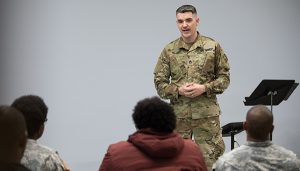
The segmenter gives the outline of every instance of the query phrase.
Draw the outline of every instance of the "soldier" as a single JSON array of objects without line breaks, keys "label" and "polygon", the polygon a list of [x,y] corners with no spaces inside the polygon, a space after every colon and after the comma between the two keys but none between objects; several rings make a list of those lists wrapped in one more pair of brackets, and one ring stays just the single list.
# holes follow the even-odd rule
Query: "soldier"
[{"label": "soldier", "polygon": [[220,113],[220,109],[217,101],[216,94],[221,94],[229,85],[230,79],[228,59],[220,45],[212,39],[199,34],[196,27],[200,24],[196,9],[191,5],[183,5],[176,10],[177,26],[182,36],[166,45],[160,55],[154,71],[154,82],[159,96],[165,99],[169,99],[175,111],[177,118],[177,131],[185,138],[194,138],[197,144],[201,147],[205,157],[208,170],[211,170],[211,166],[224,151],[225,147],[222,137],[219,117]]},{"label": "soldier", "polygon": [[300,171],[300,164],[297,158],[295,153],[280,146],[273,144],[270,140],[270,134],[274,130],[273,121],[273,116],[270,110],[266,107],[262,105],[258,105],[251,108],[247,113],[246,120],[243,125],[244,128],[247,134],[247,143],[227,153],[220,157],[216,163],[215,168],[216,171],[231,170],[229,171],[250,170],[265,170],[288,171]]},{"label": "soldier", "polygon": [[28,134],[28,138],[26,147],[23,158],[22,157],[21,163],[25,165],[28,168],[33,171],[39,171],[43,170],[52,171],[57,171],[70,170],[69,166],[61,159],[56,151],[48,147],[39,144],[37,141],[43,134],[45,126],[47,119],[48,108],[44,102],[43,99],[38,96],[32,95],[25,95],[27,96],[22,96],[18,98],[13,102],[11,106],[16,108],[21,111],[26,121]]}]

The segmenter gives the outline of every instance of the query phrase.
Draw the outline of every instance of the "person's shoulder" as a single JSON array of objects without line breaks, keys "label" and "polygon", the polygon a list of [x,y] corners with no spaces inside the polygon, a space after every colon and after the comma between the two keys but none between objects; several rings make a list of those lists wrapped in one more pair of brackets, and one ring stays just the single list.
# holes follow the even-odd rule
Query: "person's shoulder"
[{"label": "person's shoulder", "polygon": [[45,145],[43,145],[37,142],[36,140],[28,139],[26,147],[26,151],[33,153],[56,153],[54,152],[56,151],[51,148]]},{"label": "person's shoulder", "polygon": [[133,146],[132,144],[127,141],[121,141],[114,143],[110,144],[108,148],[111,150],[115,150],[127,148]]},{"label": "person's shoulder", "polygon": [[248,147],[244,145],[240,145],[242,146],[235,148],[228,152],[223,154],[220,158],[220,159],[225,161],[228,160],[236,160],[234,159],[242,158],[246,160],[246,158],[248,158],[251,153],[251,149]]},{"label": "person's shoulder", "polygon": [[200,35],[200,39],[205,42],[218,42],[216,40],[210,37],[204,35]]},{"label": "person's shoulder", "polygon": [[53,152],[38,151],[28,152],[24,153],[21,163],[28,168],[32,170],[55,170],[59,171],[63,170],[63,162],[62,160],[57,153]]},{"label": "person's shoulder", "polygon": [[251,153],[249,153],[247,147],[246,148],[243,144],[242,146],[236,148],[220,156],[214,165],[216,171],[217,170],[230,170],[234,169],[231,167],[233,166],[236,168],[233,170],[237,170],[237,168],[239,168],[238,170],[242,170],[244,167],[246,163],[249,159],[249,157]]},{"label": "person's shoulder", "polygon": [[40,168],[38,167],[44,166],[47,168],[57,167],[61,167],[63,164],[62,165],[62,160],[58,154],[58,152],[47,146],[36,143],[34,146],[30,146],[30,148],[26,148],[22,159],[22,163],[26,166],[31,167],[29,168],[36,167]]},{"label": "person's shoulder", "polygon": [[177,45],[180,40],[180,38],[176,38],[178,39],[173,40],[165,45],[165,49],[170,48],[172,48]]},{"label": "person's shoulder", "polygon": [[279,152],[276,152],[281,155],[286,155],[284,156],[292,158],[297,159],[297,157],[295,153],[293,151],[286,148],[282,146],[276,144],[272,144],[273,149],[274,149]]},{"label": "person's shoulder", "polygon": [[140,150],[137,148],[131,143],[127,141],[120,141],[109,145],[107,149],[107,154],[109,154],[109,156],[113,157],[117,156],[122,157],[127,156],[129,154],[134,155]]},{"label": "person's shoulder", "polygon": [[219,43],[214,39],[210,37],[202,35],[200,35],[200,39],[203,44],[206,48],[210,48],[214,47],[219,46]]},{"label": "person's shoulder", "polygon": [[124,146],[128,145],[132,144],[127,141],[122,141],[124,140],[120,141],[110,144],[110,146],[123,146],[126,145]]},{"label": "person's shoulder", "polygon": [[57,151],[48,146],[40,144],[38,144],[38,148],[37,149],[40,153],[49,154],[57,154]]},{"label": "person's shoulder", "polygon": [[200,41],[203,45],[204,49],[215,49],[216,47],[220,47],[220,46],[219,42],[212,38],[207,36],[201,35],[200,34],[200,38],[197,40]]},{"label": "person's shoulder", "polygon": [[272,144],[268,150],[271,150],[267,152],[272,154],[272,158],[276,158],[277,161],[281,161],[281,163],[280,165],[284,168],[286,168],[283,170],[300,170],[300,162],[296,154],[292,151],[282,146],[274,144]]}]

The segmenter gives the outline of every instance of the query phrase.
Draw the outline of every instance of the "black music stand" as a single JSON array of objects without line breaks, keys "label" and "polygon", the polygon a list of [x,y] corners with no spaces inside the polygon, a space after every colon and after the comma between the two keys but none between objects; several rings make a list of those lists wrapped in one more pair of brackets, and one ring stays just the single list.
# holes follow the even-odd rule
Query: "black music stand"
[{"label": "black music stand", "polygon": [[231,150],[234,149],[234,142],[235,144],[234,135],[235,135],[243,131],[244,130],[243,127],[243,122],[231,122],[233,123],[229,123],[223,126],[222,127],[222,136],[225,137],[230,136],[231,138]]},{"label": "black music stand", "polygon": [[[249,97],[245,97],[245,99],[244,103],[246,106],[262,104],[260,105],[270,105],[271,111],[273,114],[273,105],[277,105],[281,103],[283,100],[287,100],[294,90],[295,90],[299,83],[295,83],[295,80],[268,80],[266,79],[261,81],[259,85],[257,87]],[[272,135],[271,133],[270,138],[272,141]]]}]

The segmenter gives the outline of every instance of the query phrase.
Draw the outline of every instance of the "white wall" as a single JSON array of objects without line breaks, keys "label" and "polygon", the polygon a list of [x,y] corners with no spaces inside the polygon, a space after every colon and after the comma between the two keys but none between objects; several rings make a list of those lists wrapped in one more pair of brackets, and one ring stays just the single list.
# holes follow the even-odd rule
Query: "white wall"
[{"label": "white wall", "polygon": [[[179,1],[167,0],[163,1],[153,0],[149,1],[129,0],[125,1],[77,0],[2,0],[1,5],[1,20],[0,99],[0,104],[9,104],[16,98],[25,94],[36,94],[43,97],[49,108],[49,119],[46,126],[46,131],[40,142],[57,149],[62,157],[68,162],[75,171],[84,170],[97,170],[108,145],[120,140],[126,140],[128,135],[135,130],[131,118],[132,110],[137,101],[145,97],[157,95],[153,84],[153,70],[160,52],[166,44],[179,36],[175,21],[175,10],[181,5],[187,3],[196,6],[201,19],[199,29],[202,34],[209,36],[219,41],[227,54],[231,65],[231,85],[225,93],[219,96],[219,102],[223,112],[221,118],[222,125],[232,122],[244,121],[246,111],[251,107],[243,104],[244,97],[249,96],[262,79],[293,79],[300,82],[299,59],[300,21],[300,1],[260,0],[247,1],[233,0],[222,1],[212,0]],[[300,156],[300,143],[299,132],[300,88],[298,87],[288,100],[273,108],[275,119],[275,130],[273,136],[273,141],[294,151]],[[242,145],[245,141],[245,132],[236,135],[237,140]],[[230,150],[230,139],[225,137],[226,151]]]}]

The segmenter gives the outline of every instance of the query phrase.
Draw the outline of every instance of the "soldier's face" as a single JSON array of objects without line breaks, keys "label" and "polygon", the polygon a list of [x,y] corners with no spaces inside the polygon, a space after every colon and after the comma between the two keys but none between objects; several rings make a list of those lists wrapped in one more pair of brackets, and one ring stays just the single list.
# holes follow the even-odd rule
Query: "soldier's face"
[{"label": "soldier's face", "polygon": [[192,41],[192,42],[196,39],[197,35],[197,27],[199,23],[199,18],[196,14],[192,14],[192,12],[187,12],[183,13],[178,13],[176,16],[177,22],[177,26],[179,30],[184,41],[188,42]]}]

